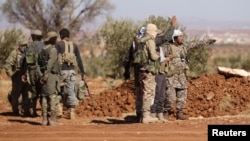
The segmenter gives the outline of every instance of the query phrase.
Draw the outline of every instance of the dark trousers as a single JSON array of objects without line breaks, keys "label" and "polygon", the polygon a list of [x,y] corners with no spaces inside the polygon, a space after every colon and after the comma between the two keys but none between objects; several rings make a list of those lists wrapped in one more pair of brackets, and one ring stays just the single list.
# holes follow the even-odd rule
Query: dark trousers
[{"label": "dark trousers", "polygon": [[154,113],[161,113],[163,112],[163,108],[165,99],[166,83],[166,81],[165,74],[157,74],[156,77],[156,89],[155,87],[156,91],[154,92],[156,92],[153,105],[151,107],[151,112]]}]

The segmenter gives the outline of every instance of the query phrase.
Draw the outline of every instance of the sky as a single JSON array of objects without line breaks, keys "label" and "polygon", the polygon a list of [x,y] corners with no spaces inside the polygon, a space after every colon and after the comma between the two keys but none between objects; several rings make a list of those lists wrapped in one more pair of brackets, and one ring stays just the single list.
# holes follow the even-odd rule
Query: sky
[{"label": "sky", "polygon": [[246,26],[250,27],[250,0],[108,0],[115,5],[116,9],[113,11],[112,16],[116,18],[126,18],[138,20],[142,20],[147,18],[151,15],[170,17],[176,14],[179,23],[186,25],[185,24],[191,25],[190,26],[198,24],[205,26],[210,26],[208,25],[214,26],[218,25],[223,26]]},{"label": "sky", "polygon": [[[120,18],[124,19],[143,20],[147,19],[151,15],[167,17],[171,17],[176,14],[178,23],[183,25],[189,28],[195,28],[202,27],[200,28],[217,27],[225,27],[242,28],[246,28],[250,29],[250,0],[109,0],[115,7],[114,11],[110,14],[115,18],[120,19]],[[2,22],[5,20],[0,20],[0,27],[3,27],[3,24],[6,24],[6,22]],[[99,24],[93,24],[95,25],[99,25],[101,20],[97,20]]]}]

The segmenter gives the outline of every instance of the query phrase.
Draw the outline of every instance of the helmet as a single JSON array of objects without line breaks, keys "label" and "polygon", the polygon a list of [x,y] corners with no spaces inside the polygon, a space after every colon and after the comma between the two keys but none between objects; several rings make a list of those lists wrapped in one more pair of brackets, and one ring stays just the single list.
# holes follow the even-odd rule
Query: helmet
[{"label": "helmet", "polygon": [[57,37],[57,33],[53,31],[49,31],[51,32],[48,32],[46,36],[45,41],[47,41],[54,37]]},{"label": "helmet", "polygon": [[174,37],[180,36],[183,35],[182,31],[180,30],[174,30],[174,32],[172,36],[172,40],[174,41]]}]

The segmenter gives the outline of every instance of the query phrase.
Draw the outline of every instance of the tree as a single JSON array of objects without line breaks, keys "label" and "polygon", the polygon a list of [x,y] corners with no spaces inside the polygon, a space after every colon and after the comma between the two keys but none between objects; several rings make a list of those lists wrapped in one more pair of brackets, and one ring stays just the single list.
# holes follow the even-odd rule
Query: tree
[{"label": "tree", "polygon": [[9,22],[14,23],[19,23],[25,27],[31,29],[38,29],[42,30],[45,34],[51,30],[59,31],[61,28],[65,27],[69,28],[72,32],[79,31],[82,25],[86,23],[93,22],[97,17],[102,15],[107,14],[115,7],[107,0],[50,0],[52,1],[44,0],[6,0],[6,2],[2,5],[1,10],[4,15],[5,15]]},{"label": "tree", "polygon": [[17,48],[18,41],[22,38],[25,38],[25,35],[24,35],[22,30],[20,29],[13,28],[11,29],[6,29],[5,31],[1,32],[0,33],[0,67],[2,68],[5,63],[5,61],[10,53],[15,47]]}]

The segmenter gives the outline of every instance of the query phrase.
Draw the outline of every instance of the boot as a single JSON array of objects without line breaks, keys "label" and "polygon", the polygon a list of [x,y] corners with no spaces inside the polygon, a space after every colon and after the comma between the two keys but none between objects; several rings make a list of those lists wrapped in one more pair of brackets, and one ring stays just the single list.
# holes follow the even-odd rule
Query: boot
[{"label": "boot", "polygon": [[142,122],[141,119],[142,121],[142,116],[141,112],[136,112],[136,121],[137,123],[141,123]]},{"label": "boot", "polygon": [[43,117],[42,122],[42,126],[47,126],[48,124],[48,117],[47,113],[43,113],[42,115]]},{"label": "boot", "polygon": [[51,112],[51,115],[49,119],[49,124],[50,126],[54,126],[59,125],[58,120],[57,122],[57,117],[56,112],[52,111],[54,112]]},{"label": "boot", "polygon": [[163,118],[166,120],[168,120],[169,112],[164,112],[163,114]]},{"label": "boot", "polygon": [[157,113],[151,113],[150,116],[154,118],[157,118]]},{"label": "boot", "polygon": [[63,114],[63,108],[61,104],[59,104],[61,103],[57,104],[57,117],[61,117]]},{"label": "boot", "polygon": [[157,118],[158,116],[159,121],[163,122],[167,122],[167,121],[164,117],[163,113],[157,113]]},{"label": "boot", "polygon": [[73,120],[75,119],[75,108],[70,108],[70,119]]},{"label": "boot", "polygon": [[143,123],[153,123],[158,121],[158,119],[150,116],[150,112],[146,111],[148,112],[143,112],[142,124]]},{"label": "boot", "polygon": [[33,99],[32,104],[32,117],[38,117],[36,105],[37,105],[37,100],[35,99]]},{"label": "boot", "polygon": [[179,111],[181,112],[177,112],[177,119],[180,120],[188,120],[188,117],[187,116],[182,113],[184,112]]}]

